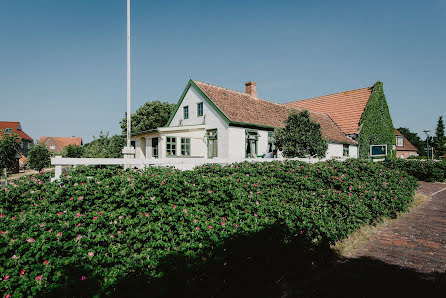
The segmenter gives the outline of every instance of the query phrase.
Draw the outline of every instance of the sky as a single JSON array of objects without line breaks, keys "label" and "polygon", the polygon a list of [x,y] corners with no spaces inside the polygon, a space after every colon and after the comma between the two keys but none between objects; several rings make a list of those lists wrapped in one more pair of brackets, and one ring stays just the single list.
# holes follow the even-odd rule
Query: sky
[{"label": "sky", "polygon": [[[131,0],[131,38],[132,112],[147,101],[158,100],[176,103],[190,78],[244,92],[244,82],[256,80],[259,97],[281,103],[370,86],[377,81],[383,81],[384,90],[395,127],[407,127],[424,138],[423,129],[434,131],[439,116],[446,117],[446,98],[444,90],[446,82],[446,0],[407,1],[342,1],[249,1],[213,0],[161,1]],[[102,131],[112,135],[121,133],[119,122],[126,112],[126,0],[0,0],[0,121],[20,121],[24,131],[37,141],[40,136],[81,136],[87,143]]]}]

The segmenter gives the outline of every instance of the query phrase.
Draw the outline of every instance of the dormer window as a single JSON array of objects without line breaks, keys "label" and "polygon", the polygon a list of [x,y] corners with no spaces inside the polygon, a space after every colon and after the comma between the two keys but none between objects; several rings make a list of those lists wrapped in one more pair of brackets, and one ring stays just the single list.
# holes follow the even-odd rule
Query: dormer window
[{"label": "dormer window", "polygon": [[184,119],[188,119],[189,117],[189,110],[188,106],[184,106],[183,109],[183,113]]},{"label": "dormer window", "polygon": [[398,147],[402,147],[404,145],[403,142],[403,137],[399,136],[396,137],[396,142]]}]

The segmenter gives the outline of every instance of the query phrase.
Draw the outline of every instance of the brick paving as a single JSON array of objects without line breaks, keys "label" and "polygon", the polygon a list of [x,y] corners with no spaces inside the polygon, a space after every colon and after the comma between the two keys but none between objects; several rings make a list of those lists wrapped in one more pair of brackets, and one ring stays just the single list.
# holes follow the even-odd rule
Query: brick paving
[{"label": "brick paving", "polygon": [[389,264],[397,265],[404,268],[410,268],[422,273],[446,272],[446,184],[440,183],[431,183],[421,182],[418,193],[430,196],[434,194],[432,197],[414,209],[410,212],[391,222],[377,235],[359,247],[353,254],[353,258],[367,257],[379,260]]}]

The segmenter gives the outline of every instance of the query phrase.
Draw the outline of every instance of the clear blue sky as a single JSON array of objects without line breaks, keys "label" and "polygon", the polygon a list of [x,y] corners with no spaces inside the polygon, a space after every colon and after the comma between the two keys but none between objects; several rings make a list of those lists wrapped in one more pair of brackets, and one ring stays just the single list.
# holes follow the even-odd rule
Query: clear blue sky
[{"label": "clear blue sky", "polygon": [[[380,1],[195,1],[156,1],[132,0],[132,111],[148,100],[177,101],[189,78],[243,91],[245,81],[256,80],[260,97],[278,102],[284,102],[368,86],[379,80],[383,82],[394,125],[407,127],[420,134],[424,128],[434,130],[439,115],[446,116],[446,1]],[[0,0],[0,120],[21,122],[24,130],[37,140],[40,136],[80,136],[89,141],[100,132],[120,133],[119,122],[126,110],[126,0]]]}]

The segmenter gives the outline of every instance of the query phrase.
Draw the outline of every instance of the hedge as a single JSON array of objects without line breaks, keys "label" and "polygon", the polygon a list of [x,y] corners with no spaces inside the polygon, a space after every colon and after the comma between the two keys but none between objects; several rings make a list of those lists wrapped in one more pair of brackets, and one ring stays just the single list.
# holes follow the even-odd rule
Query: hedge
[{"label": "hedge", "polygon": [[184,172],[168,168],[149,168],[145,170],[132,170],[79,168],[65,174],[59,183],[49,183],[49,174],[25,177],[0,189],[0,292],[14,296],[118,295],[125,283],[139,281],[138,286],[157,285],[151,289],[159,294],[172,288],[172,284],[157,283],[168,276],[179,274],[177,279],[189,287],[195,283],[209,285],[210,265],[218,263],[224,278],[236,272],[237,266],[256,255],[272,258],[280,256],[281,252],[271,248],[297,245],[304,253],[316,254],[319,249],[344,238],[364,224],[374,222],[385,216],[394,217],[398,212],[406,211],[417,186],[417,180],[402,171],[385,169],[382,165],[352,160],[344,162],[325,162],[312,165],[293,161],[260,163],[241,163],[228,166],[208,165]]},{"label": "hedge", "polygon": [[445,181],[446,177],[446,160],[440,161],[442,162],[430,161],[415,160],[413,159],[409,160],[401,159],[390,159],[383,162],[383,165],[388,168],[397,170],[402,171],[406,171],[410,175],[421,181],[434,182],[436,181],[441,182]]}]

